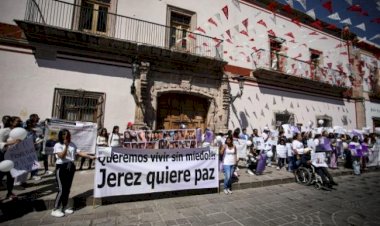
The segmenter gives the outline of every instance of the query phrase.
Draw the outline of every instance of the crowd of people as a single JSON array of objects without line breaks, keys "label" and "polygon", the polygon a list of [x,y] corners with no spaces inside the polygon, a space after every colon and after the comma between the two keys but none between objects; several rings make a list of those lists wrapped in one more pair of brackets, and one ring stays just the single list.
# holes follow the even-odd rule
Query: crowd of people
[{"label": "crowd of people", "polygon": [[[380,134],[370,133],[344,133],[328,128],[309,129],[301,132],[301,128],[293,128],[290,132],[280,126],[276,131],[265,127],[260,135],[258,129],[253,129],[253,134],[248,134],[246,129],[237,128],[226,133],[215,133],[210,129],[188,129],[185,125],[181,125],[179,129],[171,130],[150,130],[145,128],[135,129],[133,123],[129,121],[125,130],[121,132],[119,126],[114,126],[110,133],[104,128],[100,128],[96,141],[96,146],[109,147],[122,147],[140,149],[179,149],[184,148],[211,147],[219,152],[221,170],[224,174],[224,194],[232,194],[231,187],[233,180],[239,177],[239,167],[246,167],[246,173],[250,175],[260,175],[264,173],[266,168],[275,165],[277,170],[286,170],[293,174],[301,166],[314,165],[317,173],[321,176],[324,186],[331,188],[337,185],[330,174],[328,169],[338,169],[338,158],[344,159],[344,167],[353,169],[355,175],[360,175],[361,171],[366,169],[368,163],[379,166]],[[61,130],[58,135],[58,141],[54,147],[55,174],[59,185],[59,190],[52,216],[59,217],[72,213],[71,209],[67,208],[67,201],[72,181],[76,167],[74,163],[76,154],[81,157],[79,171],[83,168],[85,159],[89,159],[89,170],[95,157],[79,151],[71,141],[70,131],[66,130]],[[44,122],[41,122],[37,114],[31,114],[24,124],[19,116],[3,116],[0,131],[0,161],[4,161],[4,154],[9,147],[21,141],[10,139],[9,135],[13,128],[23,127],[27,132],[27,137],[32,137],[39,157],[43,162],[44,171],[42,175],[48,175],[52,174],[48,167],[48,156],[42,147],[44,135]],[[7,199],[14,199],[18,197],[13,193],[13,186],[24,183],[28,179],[27,174],[14,179],[9,172],[0,172],[0,181],[6,175]],[[30,172],[30,180],[41,180],[38,169]]]}]

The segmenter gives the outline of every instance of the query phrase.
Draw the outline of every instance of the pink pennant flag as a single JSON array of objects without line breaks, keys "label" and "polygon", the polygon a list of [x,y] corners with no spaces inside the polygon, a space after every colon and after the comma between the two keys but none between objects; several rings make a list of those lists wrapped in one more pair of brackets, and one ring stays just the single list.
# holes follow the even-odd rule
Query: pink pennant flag
[{"label": "pink pennant flag", "polygon": [[226,40],[226,41],[231,44],[233,44],[231,40],[229,39]]},{"label": "pink pennant flag", "polygon": [[317,35],[319,34],[315,31],[310,33],[308,34],[310,35]]},{"label": "pink pennant flag", "polygon": [[315,27],[321,30],[323,29],[322,24],[320,20],[316,20],[315,22],[311,23],[311,26]]},{"label": "pink pennant flag", "polygon": [[226,6],[222,8],[222,10],[227,20],[228,20],[229,13],[228,10],[228,5],[226,5]]},{"label": "pink pennant flag", "polygon": [[330,24],[325,28],[332,30],[338,29],[337,28],[335,25],[331,24]]},{"label": "pink pennant flag", "polygon": [[300,53],[295,57],[294,58],[296,59],[302,57],[302,54]]},{"label": "pink pennant flag", "polygon": [[231,34],[229,29],[227,30],[226,31],[226,32],[230,39],[232,39]]},{"label": "pink pennant flag", "polygon": [[292,7],[288,4],[286,4],[283,8],[283,10],[290,14],[292,13]]},{"label": "pink pennant flag", "polygon": [[267,27],[266,23],[262,20],[258,21],[257,23],[262,25],[267,28]]},{"label": "pink pennant flag", "polygon": [[353,5],[347,8],[347,10],[354,12],[361,12],[362,10],[361,6],[358,4],[354,4],[356,5]]},{"label": "pink pennant flag", "polygon": [[373,19],[369,22],[376,23],[380,24],[380,17]]},{"label": "pink pennant flag", "polygon": [[323,8],[327,9],[331,14],[333,12],[332,5],[332,1],[330,0],[322,4]]},{"label": "pink pennant flag", "polygon": [[247,36],[248,37],[249,36],[247,32],[248,31],[243,30],[241,31],[240,32],[240,33]]},{"label": "pink pennant flag", "polygon": [[269,11],[275,12],[274,11],[276,10],[277,4],[275,1],[273,1],[269,3],[268,6]]},{"label": "pink pennant flag", "polygon": [[248,18],[246,18],[246,19],[242,21],[242,23],[247,30],[248,24]]},{"label": "pink pennant flag", "polygon": [[196,40],[196,37],[192,34],[191,33],[187,36],[190,38]]},{"label": "pink pennant flag", "polygon": [[294,39],[295,38],[292,32],[289,32],[283,35],[293,38],[291,39]]},{"label": "pink pennant flag", "polygon": [[208,45],[205,41],[202,45],[206,47],[208,46]]},{"label": "pink pennant flag", "polygon": [[215,47],[219,47],[222,42],[223,41],[219,39],[215,37],[214,36],[213,41],[217,43],[215,46]]},{"label": "pink pennant flag", "polygon": [[195,30],[197,30],[205,34],[206,34],[206,32],[203,28],[199,27]]},{"label": "pink pennant flag", "polygon": [[291,21],[300,27],[301,27],[301,23],[300,23],[299,19],[295,18],[294,17]]},{"label": "pink pennant flag", "polygon": [[210,19],[209,17],[208,22],[216,26],[217,27],[218,26],[216,22],[211,18]]},{"label": "pink pennant flag", "polygon": [[272,36],[276,37],[276,34],[275,33],[272,29],[268,31],[267,30],[268,34],[270,34]]}]

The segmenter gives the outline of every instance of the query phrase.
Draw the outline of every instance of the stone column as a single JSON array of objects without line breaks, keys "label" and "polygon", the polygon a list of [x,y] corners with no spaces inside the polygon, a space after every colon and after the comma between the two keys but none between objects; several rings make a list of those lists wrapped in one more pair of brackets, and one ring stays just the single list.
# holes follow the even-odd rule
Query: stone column
[{"label": "stone column", "polygon": [[135,127],[137,128],[141,127],[146,126],[145,118],[146,110],[147,92],[148,86],[147,88],[148,81],[149,63],[145,62],[141,62],[140,65],[138,72],[137,72],[135,84],[136,88],[136,92],[134,96],[136,105],[135,116]]}]

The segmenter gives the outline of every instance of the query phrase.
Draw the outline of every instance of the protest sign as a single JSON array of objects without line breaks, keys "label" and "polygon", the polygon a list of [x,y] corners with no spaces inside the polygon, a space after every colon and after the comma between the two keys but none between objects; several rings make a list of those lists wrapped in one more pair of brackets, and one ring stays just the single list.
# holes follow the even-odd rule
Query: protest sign
[{"label": "protest sign", "polygon": [[10,171],[13,178],[14,176],[14,178],[23,174],[39,168],[39,164],[32,136],[14,145],[10,146],[8,150],[5,153],[4,159],[8,160],[12,160],[14,164],[14,168]]},{"label": "protest sign", "polygon": [[263,137],[254,137],[253,139],[254,147],[258,150],[264,150],[265,146],[264,140]]},{"label": "protest sign", "polygon": [[46,124],[44,144],[43,146],[44,150],[44,153],[49,154],[53,154],[53,149],[56,142],[58,142],[58,134],[61,129],[68,129],[71,134],[71,141],[76,144],[78,149],[85,152],[91,153],[95,153],[96,142],[97,132],[97,124],[89,122],[73,122],[61,120],[49,120]]},{"label": "protest sign", "polygon": [[316,167],[325,167],[327,168],[328,166],[326,162],[325,161],[326,156],[324,152],[320,152],[316,153],[313,153],[311,158],[312,162],[312,166],[313,165]]},{"label": "protest sign", "polygon": [[111,196],[139,194],[181,190],[209,188],[217,188],[219,185],[218,160],[218,154],[208,148],[184,149],[138,149],[112,148],[112,153],[111,155],[108,148],[98,148],[98,157],[96,161],[96,167],[94,185],[94,197],[97,198]]}]

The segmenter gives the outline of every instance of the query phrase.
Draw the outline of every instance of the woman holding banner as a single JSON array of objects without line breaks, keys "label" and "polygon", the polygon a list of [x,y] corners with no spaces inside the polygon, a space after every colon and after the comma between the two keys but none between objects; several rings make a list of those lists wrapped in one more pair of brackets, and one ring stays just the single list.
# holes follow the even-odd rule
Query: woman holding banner
[{"label": "woman holding banner", "polygon": [[54,153],[57,159],[56,162],[56,178],[59,188],[59,190],[55,201],[54,208],[51,213],[52,216],[57,217],[62,217],[66,214],[72,214],[73,210],[67,207],[69,195],[70,191],[76,168],[74,163],[75,155],[86,158],[95,159],[95,157],[88,154],[77,149],[76,145],[71,142],[71,136],[69,130],[65,129],[61,129],[58,134],[58,141],[54,147]]},{"label": "woman holding banner", "polygon": [[232,194],[231,188],[232,186],[232,178],[235,168],[236,163],[237,165],[237,151],[235,146],[233,143],[233,137],[229,135],[226,139],[225,143],[222,147],[220,152],[220,156],[223,156],[223,160],[224,180],[224,193],[227,194]]}]

